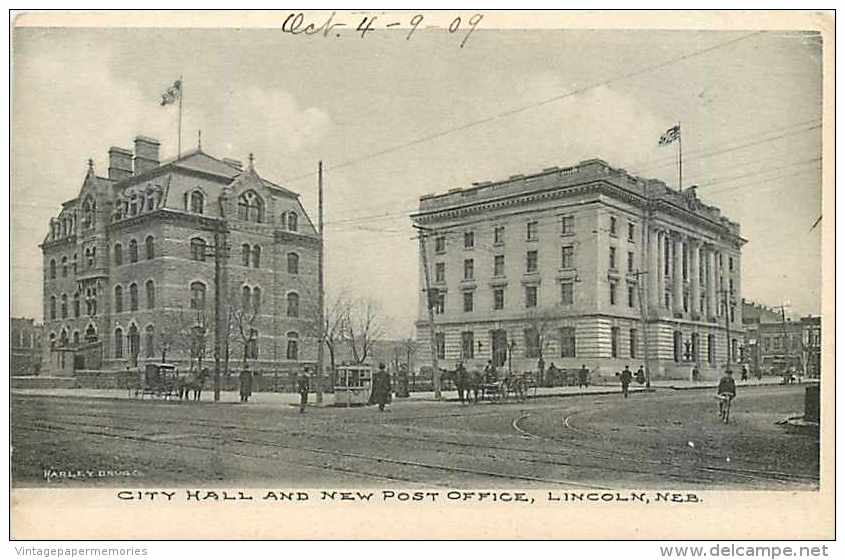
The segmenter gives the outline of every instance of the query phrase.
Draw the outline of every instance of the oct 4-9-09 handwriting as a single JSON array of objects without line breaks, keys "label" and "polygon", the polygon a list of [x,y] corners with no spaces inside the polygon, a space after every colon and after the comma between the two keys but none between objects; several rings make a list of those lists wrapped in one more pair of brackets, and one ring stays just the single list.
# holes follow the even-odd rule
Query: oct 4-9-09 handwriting
[{"label": "oct 4-9-09 handwriting", "polygon": [[[352,23],[338,21],[336,12],[332,12],[323,22],[307,22],[304,12],[289,13],[282,25],[282,31],[294,35],[321,35],[325,37],[341,38],[345,29],[353,30]],[[405,40],[410,41],[419,28],[425,21],[425,16],[421,14],[416,14],[405,20],[398,20],[398,18],[381,18],[377,15],[364,15],[354,29],[354,34],[363,39],[370,33],[388,29],[407,27],[408,31],[405,35]],[[461,39],[459,46],[463,48],[484,17],[483,14],[477,13],[463,20],[460,16],[453,17],[445,30],[452,35],[458,35]],[[432,26],[427,26],[426,29],[437,29]]]}]

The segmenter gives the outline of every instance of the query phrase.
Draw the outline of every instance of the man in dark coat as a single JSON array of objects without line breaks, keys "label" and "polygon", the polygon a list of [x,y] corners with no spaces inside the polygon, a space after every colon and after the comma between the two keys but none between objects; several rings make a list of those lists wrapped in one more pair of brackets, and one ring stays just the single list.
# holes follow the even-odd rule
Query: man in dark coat
[{"label": "man in dark coat", "polygon": [[636,378],[637,382],[641,385],[645,384],[646,380],[645,373],[643,365],[640,365],[636,373]]},{"label": "man in dark coat", "polygon": [[622,388],[622,393],[624,398],[628,398],[628,388],[632,380],[632,374],[627,365],[620,375],[620,380]]},{"label": "man in dark coat", "polygon": [[390,376],[386,370],[384,363],[379,363],[379,370],[373,377],[372,398],[372,402],[378,404],[380,413],[384,411],[386,404],[390,401],[391,385]]},{"label": "man in dark coat", "polygon": [[578,373],[578,382],[579,388],[584,387],[588,387],[588,377],[589,371],[586,365],[583,363]]},{"label": "man in dark coat", "polygon": [[240,401],[244,403],[248,402],[248,400],[252,393],[252,375],[251,371],[245,369],[240,372],[239,378],[240,386]]},{"label": "man in dark coat", "polygon": [[496,383],[498,375],[497,374],[496,367],[493,365],[492,360],[489,360],[484,370],[484,383]]},{"label": "man in dark coat", "polygon": [[304,413],[307,405],[308,398],[308,394],[310,390],[310,384],[309,373],[307,369],[301,371],[296,380],[296,388],[297,392],[300,396],[300,413]]}]

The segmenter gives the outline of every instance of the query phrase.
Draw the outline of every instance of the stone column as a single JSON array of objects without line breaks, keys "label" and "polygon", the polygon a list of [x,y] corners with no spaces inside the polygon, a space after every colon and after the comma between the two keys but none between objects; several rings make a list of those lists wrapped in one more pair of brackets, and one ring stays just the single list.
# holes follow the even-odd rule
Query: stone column
[{"label": "stone column", "polygon": [[665,248],[666,238],[664,230],[657,230],[657,288],[656,292],[657,304],[657,311],[663,308],[664,291],[665,281],[664,268]]},{"label": "stone column", "polygon": [[708,317],[715,317],[717,310],[717,289],[716,260],[716,253],[712,246],[708,246],[706,259],[707,269],[706,273],[707,275],[707,301],[708,308],[707,313]]},{"label": "stone column", "polygon": [[672,237],[672,255],[673,259],[672,268],[672,307],[674,312],[683,312],[683,260],[681,241],[681,234],[674,234]]},{"label": "stone column", "polygon": [[655,229],[651,229],[648,233],[648,241],[649,245],[648,250],[648,304],[650,308],[655,309],[659,306],[659,273],[660,263],[659,252],[658,231]]},{"label": "stone column", "polygon": [[690,237],[688,244],[688,262],[690,293],[690,309],[691,313],[699,313],[703,312],[699,308],[700,293],[699,266],[699,241]]}]

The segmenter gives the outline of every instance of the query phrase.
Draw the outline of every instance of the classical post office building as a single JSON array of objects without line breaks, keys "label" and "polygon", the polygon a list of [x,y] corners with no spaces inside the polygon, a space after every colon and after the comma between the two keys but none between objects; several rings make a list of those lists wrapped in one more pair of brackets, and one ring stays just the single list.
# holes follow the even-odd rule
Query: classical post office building
[{"label": "classical post office building", "polygon": [[260,371],[280,371],[314,359],[313,312],[316,300],[319,235],[301,206],[299,195],[259,175],[251,155],[247,166],[235,160],[215,158],[198,148],[172,161],[159,162],[159,141],[138,135],[133,150],[110,147],[108,176],[98,176],[90,159],[78,196],[64,203],[41,246],[43,254],[44,368],[51,375],[70,375],[76,370],[123,370],[162,360],[192,367],[212,366],[215,343],[215,322],[220,318],[221,359],[228,355],[230,368],[248,367]]},{"label": "classical post office building", "polygon": [[694,186],[680,192],[658,180],[639,178],[595,158],[567,168],[552,167],[535,174],[513,176],[506,180],[478,183],[441,194],[422,196],[412,220],[424,233],[431,291],[425,295],[425,269],[421,254],[418,335],[423,361],[430,360],[430,329],[427,305],[434,307],[434,347],[447,369],[460,361],[479,368],[489,361],[516,370],[536,370],[540,357],[559,368],[576,368],[583,364],[607,376],[630,364],[632,370],[647,362],[652,377],[688,378],[695,364],[703,377],[716,377],[729,359],[739,361],[742,336],[741,299],[741,247],[740,226],[700,199]]}]

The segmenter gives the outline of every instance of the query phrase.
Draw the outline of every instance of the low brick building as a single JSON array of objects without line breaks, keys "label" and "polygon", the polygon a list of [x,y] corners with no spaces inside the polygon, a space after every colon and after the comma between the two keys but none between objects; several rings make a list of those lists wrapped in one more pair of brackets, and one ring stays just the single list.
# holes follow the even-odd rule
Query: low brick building
[{"label": "low brick building", "polygon": [[213,365],[216,325],[222,334],[221,357],[229,356],[229,369],[245,366],[261,372],[284,373],[315,359],[314,319],[316,311],[319,235],[302,206],[299,195],[259,175],[251,157],[247,167],[233,159],[217,159],[198,148],[172,161],[159,162],[159,141],[137,136],[133,150],[110,147],[108,175],[98,177],[90,160],[78,196],[64,203],[43,242],[44,368],[54,375],[71,375],[78,370],[122,371],[160,360],[197,368]]}]

